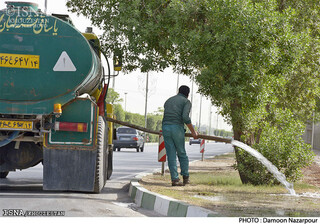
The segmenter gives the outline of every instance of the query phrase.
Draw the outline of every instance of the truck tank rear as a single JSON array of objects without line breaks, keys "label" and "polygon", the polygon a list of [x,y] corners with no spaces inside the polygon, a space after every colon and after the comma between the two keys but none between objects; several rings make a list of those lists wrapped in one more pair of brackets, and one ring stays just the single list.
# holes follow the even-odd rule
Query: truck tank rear
[{"label": "truck tank rear", "polygon": [[7,8],[0,11],[0,178],[6,178],[9,172],[34,166],[42,161],[43,167],[43,190],[82,191],[99,193],[112,172],[112,137],[112,126],[106,122],[105,117],[112,116],[112,106],[104,104],[108,88],[104,79],[103,68],[101,64],[99,42],[98,38],[92,33],[81,34],[72,24],[67,15],[46,15],[39,11],[36,4],[23,2],[7,2]]},{"label": "truck tank rear", "polygon": [[56,103],[63,105],[81,94],[86,93],[92,94],[102,80],[102,70],[99,58],[83,35],[69,23],[56,17],[43,14],[38,11],[36,5],[29,3],[17,3],[8,2],[6,9],[0,11],[0,114],[17,114],[30,115],[39,114],[43,115],[52,113]]}]

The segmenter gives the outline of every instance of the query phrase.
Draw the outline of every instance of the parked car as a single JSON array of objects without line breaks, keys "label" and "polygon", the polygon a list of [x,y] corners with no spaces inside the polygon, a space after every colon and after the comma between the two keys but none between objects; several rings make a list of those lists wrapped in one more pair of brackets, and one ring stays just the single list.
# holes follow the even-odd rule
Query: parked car
[{"label": "parked car", "polygon": [[113,142],[113,151],[120,151],[122,147],[123,148],[135,148],[138,153],[140,149],[141,152],[145,151],[144,150],[144,139],[141,132],[135,129],[127,127],[119,127],[116,131],[116,138]]},{"label": "parked car", "polygon": [[200,144],[201,143],[201,139],[195,139],[191,137],[189,139],[189,145],[196,144]]}]

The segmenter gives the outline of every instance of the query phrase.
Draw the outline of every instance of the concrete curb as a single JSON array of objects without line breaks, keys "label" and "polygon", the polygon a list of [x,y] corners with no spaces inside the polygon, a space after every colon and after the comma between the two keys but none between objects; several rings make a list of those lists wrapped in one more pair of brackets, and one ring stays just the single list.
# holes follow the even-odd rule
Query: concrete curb
[{"label": "concrete curb", "polygon": [[134,201],[137,206],[145,209],[152,210],[162,215],[170,217],[220,217],[219,214],[201,207],[194,206],[178,200],[165,196],[152,192],[142,187],[138,182],[144,176],[152,174],[150,173],[144,173],[137,176],[130,182],[129,195]]}]

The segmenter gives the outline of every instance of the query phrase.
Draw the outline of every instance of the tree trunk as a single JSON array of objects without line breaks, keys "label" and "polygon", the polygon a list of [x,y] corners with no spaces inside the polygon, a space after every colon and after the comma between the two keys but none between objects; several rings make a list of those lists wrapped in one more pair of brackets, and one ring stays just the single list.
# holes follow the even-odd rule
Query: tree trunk
[{"label": "tree trunk", "polygon": [[[236,101],[234,101],[231,105],[231,117],[234,134],[234,139],[240,141],[243,134],[243,126],[241,116],[242,109],[240,103]],[[241,180],[243,184],[245,184],[249,183],[249,179],[248,179],[246,174],[245,173],[238,169],[239,175]],[[236,159],[237,166],[242,163],[241,158],[239,154],[239,150],[238,148],[234,146],[235,151]]]},{"label": "tree trunk", "polygon": [[[241,171],[243,170],[238,169],[238,172],[242,183],[245,184],[249,183],[249,179],[248,179],[246,174],[243,172]],[[239,150],[235,145],[234,147],[236,159],[236,164],[237,166],[241,164],[242,164],[242,160],[240,155],[239,154]],[[234,129],[234,139],[236,140],[240,140],[241,135],[241,131]],[[239,138],[237,137],[236,139],[236,136],[239,136]]]},{"label": "tree trunk", "polygon": [[280,0],[279,3],[279,11],[282,12],[283,12],[283,11],[285,8],[286,0]]}]

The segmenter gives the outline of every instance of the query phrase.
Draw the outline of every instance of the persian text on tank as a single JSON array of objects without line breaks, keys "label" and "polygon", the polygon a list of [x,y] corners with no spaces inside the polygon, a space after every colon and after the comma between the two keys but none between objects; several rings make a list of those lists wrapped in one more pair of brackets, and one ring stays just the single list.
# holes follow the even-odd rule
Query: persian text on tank
[{"label": "persian text on tank", "polygon": [[34,34],[47,33],[54,35],[57,35],[58,28],[57,25],[57,19],[54,19],[54,22],[49,20],[51,19],[43,15],[35,16],[31,17],[31,16],[26,17],[14,16],[14,17],[3,15],[0,14],[0,33],[3,32],[17,31],[17,29],[30,28],[34,29],[33,30]]}]

